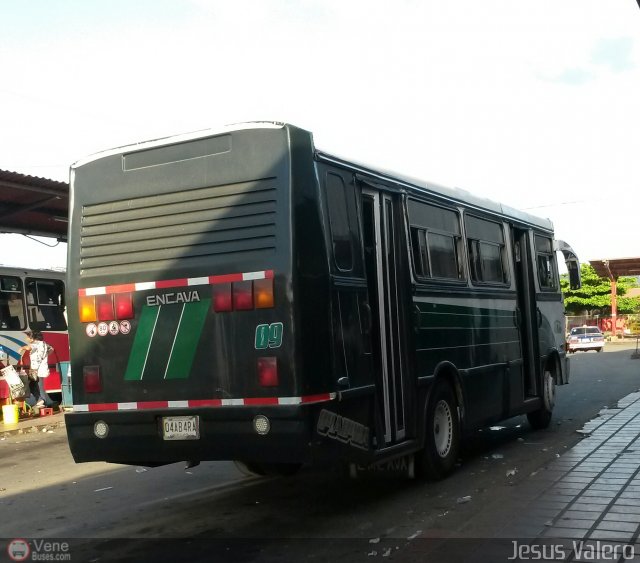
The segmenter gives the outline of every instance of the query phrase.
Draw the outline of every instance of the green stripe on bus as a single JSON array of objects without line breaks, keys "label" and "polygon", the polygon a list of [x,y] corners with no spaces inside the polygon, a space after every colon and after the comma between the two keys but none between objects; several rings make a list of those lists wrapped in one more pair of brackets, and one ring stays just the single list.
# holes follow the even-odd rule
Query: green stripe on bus
[{"label": "green stripe on bus", "polygon": [[205,320],[211,305],[211,299],[203,299],[202,301],[186,303],[185,307],[175,340],[166,372],[165,379],[185,379],[189,377],[195,354]]},{"label": "green stripe on bus", "polygon": [[184,305],[172,305],[174,304],[160,307],[152,340],[148,350],[148,354],[144,369],[143,377],[144,381],[162,381],[165,377],[166,368],[169,362],[172,349],[183,313]]},{"label": "green stripe on bus", "polygon": [[127,380],[141,380],[143,372],[159,310],[159,307],[152,307],[144,306],[142,311],[129,357],[124,379]]}]

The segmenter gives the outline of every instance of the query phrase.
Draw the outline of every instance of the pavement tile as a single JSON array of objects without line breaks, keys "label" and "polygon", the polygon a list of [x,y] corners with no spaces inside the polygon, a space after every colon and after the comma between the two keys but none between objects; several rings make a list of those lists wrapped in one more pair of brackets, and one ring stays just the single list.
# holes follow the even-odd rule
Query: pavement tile
[{"label": "pavement tile", "polygon": [[588,490],[611,491],[616,491],[616,492],[621,490],[621,486],[620,485],[610,484],[601,484],[596,481],[589,488]]},{"label": "pavement tile", "polygon": [[596,519],[591,520],[579,519],[566,519],[562,518],[557,520],[553,523],[553,528],[563,528],[582,529],[589,530],[592,526]]},{"label": "pavement tile", "polygon": [[576,510],[566,510],[562,515],[561,520],[565,519],[570,520],[582,520],[594,522],[600,517],[600,512],[596,512]]},{"label": "pavement tile", "polygon": [[610,485],[626,485],[630,479],[626,478],[617,478],[609,476],[601,476],[593,482],[597,484]]},{"label": "pavement tile", "polygon": [[590,539],[600,540],[612,542],[620,541],[630,543],[633,537],[633,533],[629,532],[620,532],[608,530],[593,530],[589,535]]},{"label": "pavement tile", "polygon": [[600,503],[580,502],[576,502],[571,505],[571,510],[576,510],[592,512],[602,512],[608,508],[609,504],[607,503]]},{"label": "pavement tile", "polygon": [[615,495],[608,496],[602,495],[598,496],[592,495],[582,495],[576,500],[579,502],[608,505],[614,500]]},{"label": "pavement tile", "polygon": [[638,506],[638,500],[636,499],[623,498],[619,498],[615,501],[614,505],[625,506],[635,507]]},{"label": "pavement tile", "polygon": [[618,521],[602,520],[596,527],[597,530],[604,530],[620,532],[634,532],[638,529],[638,524],[634,522],[626,522]]},{"label": "pavement tile", "polygon": [[580,539],[585,538],[589,531],[589,528],[562,528],[550,527],[544,531],[542,535],[542,539],[551,538],[569,538]]},{"label": "pavement tile", "polygon": [[636,505],[637,506],[629,505],[618,505],[614,504],[609,507],[608,512],[615,513],[640,515],[640,506]]},{"label": "pavement tile", "polygon": [[569,474],[561,479],[558,483],[590,483],[593,479],[592,477],[578,476],[573,474]]},{"label": "pavement tile", "polygon": [[609,521],[628,522],[635,523],[640,526],[640,514],[631,514],[621,513],[607,512],[604,516],[603,521]]}]

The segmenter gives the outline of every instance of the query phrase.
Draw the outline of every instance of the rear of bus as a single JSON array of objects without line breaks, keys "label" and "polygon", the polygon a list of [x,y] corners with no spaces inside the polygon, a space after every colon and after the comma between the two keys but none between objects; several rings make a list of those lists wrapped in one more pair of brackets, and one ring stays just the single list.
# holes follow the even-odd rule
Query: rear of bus
[{"label": "rear of bus", "polygon": [[[235,459],[252,462],[306,462],[310,437],[308,409],[330,397],[320,388],[302,381],[296,351],[300,336],[292,303],[297,274],[292,237],[292,187],[296,175],[309,175],[306,189],[314,191],[311,134],[286,126],[266,123],[245,125],[214,132],[175,137],[110,151],[74,165],[71,175],[72,208],[70,218],[68,273],[69,314],[74,412],[65,415],[69,444],[76,462],[98,460],[152,466],[184,460]],[[311,169],[291,162],[293,152]]]}]

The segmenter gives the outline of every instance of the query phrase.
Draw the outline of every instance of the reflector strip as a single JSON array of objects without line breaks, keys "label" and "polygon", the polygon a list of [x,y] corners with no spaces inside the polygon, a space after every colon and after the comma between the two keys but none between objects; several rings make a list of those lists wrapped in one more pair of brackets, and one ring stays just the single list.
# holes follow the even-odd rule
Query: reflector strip
[{"label": "reflector strip", "polygon": [[202,399],[167,401],[152,401],[117,403],[108,403],[73,405],[74,412],[96,412],[110,410],[120,411],[183,408],[219,407],[230,406],[258,406],[279,405],[284,406],[306,404],[330,401],[336,399],[336,393],[327,393],[301,397],[275,397],[232,399]]},{"label": "reflector strip", "polygon": [[246,281],[273,278],[274,274],[273,270],[252,272],[216,275],[212,275],[204,277],[186,278],[122,284],[107,286],[87,288],[82,288],[78,290],[78,296],[90,296],[108,294],[140,291],[156,289],[162,289],[224,283],[236,281]]}]

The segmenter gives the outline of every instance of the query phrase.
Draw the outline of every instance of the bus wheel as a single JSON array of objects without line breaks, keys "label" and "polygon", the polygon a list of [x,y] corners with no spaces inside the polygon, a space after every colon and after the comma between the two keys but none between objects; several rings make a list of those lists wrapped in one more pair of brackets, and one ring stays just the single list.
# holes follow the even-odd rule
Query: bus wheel
[{"label": "bus wheel", "polygon": [[537,430],[547,428],[551,420],[553,408],[555,403],[555,373],[548,367],[546,367],[543,376],[543,404],[541,409],[527,414],[528,421],[532,428]]},{"label": "bus wheel", "polygon": [[416,475],[423,478],[432,479],[442,479],[453,471],[457,459],[460,446],[460,433],[456,399],[451,387],[444,379],[438,379],[435,383],[428,400],[426,418],[426,431],[424,448],[416,457]]}]

